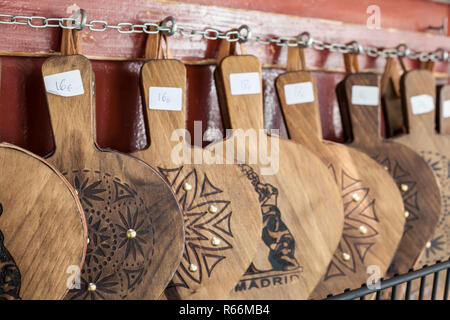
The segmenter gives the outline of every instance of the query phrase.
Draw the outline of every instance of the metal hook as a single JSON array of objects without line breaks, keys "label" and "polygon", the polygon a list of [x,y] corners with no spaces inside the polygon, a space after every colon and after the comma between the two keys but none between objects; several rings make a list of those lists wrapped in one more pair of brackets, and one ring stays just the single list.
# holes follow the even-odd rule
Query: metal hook
[{"label": "metal hook", "polygon": [[167,29],[166,30],[162,30],[162,32],[166,33],[167,36],[171,36],[174,35],[177,30],[177,26],[176,19],[172,16],[168,16],[162,21],[161,26],[163,29]]},{"label": "metal hook", "polygon": [[410,50],[406,44],[402,43],[403,44],[399,44],[395,49],[396,49],[397,56],[403,58],[401,57],[405,57],[409,56],[410,52]]},{"label": "metal hook", "polygon": [[245,43],[249,41],[252,35],[252,33],[251,28],[247,25],[242,25],[238,30],[239,36],[239,40],[241,43]]},{"label": "metal hook", "polygon": [[353,41],[348,44],[348,45],[352,47],[352,50],[351,50],[353,54],[358,55],[362,53],[363,53],[363,48],[361,44],[357,41]]},{"label": "metal hook", "polygon": [[308,48],[311,47],[313,40],[313,39],[310,33],[308,32],[303,32],[298,36],[297,41],[300,46],[304,48]]},{"label": "metal hook", "polygon": [[435,26],[431,26],[431,25],[427,27],[426,31],[436,30],[439,31],[439,34],[444,35],[448,34],[447,33],[448,27],[448,18],[444,16],[442,25],[437,27]]},{"label": "metal hook", "polygon": [[[75,25],[74,29],[81,30],[85,27],[87,20],[87,15],[85,10],[80,8],[80,9],[75,12],[70,18],[76,20],[81,14],[81,18],[79,23],[75,23]],[[71,21],[71,26],[73,26],[73,21]]]},{"label": "metal hook", "polygon": [[442,62],[443,61],[447,61],[449,57],[449,55],[448,51],[443,48],[439,48],[434,51],[433,56],[437,58],[436,59]]}]

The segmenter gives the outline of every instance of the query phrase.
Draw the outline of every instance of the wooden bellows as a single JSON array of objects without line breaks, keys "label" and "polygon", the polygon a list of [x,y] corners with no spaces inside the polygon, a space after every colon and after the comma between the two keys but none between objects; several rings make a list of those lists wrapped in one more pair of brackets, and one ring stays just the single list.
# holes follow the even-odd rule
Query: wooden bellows
[{"label": "wooden bellows", "polygon": [[[156,167],[172,188],[178,198],[184,214],[186,234],[186,241],[182,260],[165,294],[166,299],[226,299],[236,283],[247,268],[256,252],[262,226],[258,199],[251,183],[235,164],[227,164],[222,160],[207,162],[212,155],[209,151],[190,145],[191,140],[185,128],[186,112],[186,69],[181,61],[170,59],[162,59],[162,40],[159,35],[148,35],[147,42],[146,58],[152,59],[144,64],[141,71],[141,85],[146,108],[144,111],[150,143],[149,147],[133,154],[137,157]],[[155,97],[151,91],[158,92]]]},{"label": "wooden bellows", "polygon": [[[227,128],[233,129],[233,135],[222,142],[214,144],[210,148],[217,150],[222,149],[226,145],[235,147],[236,153],[245,154],[246,164],[242,166],[243,172],[251,181],[259,196],[264,227],[258,252],[248,270],[231,294],[232,299],[306,299],[323,275],[342,234],[343,216],[343,209],[339,191],[325,165],[305,148],[293,142],[273,136],[264,134],[260,63],[255,56],[235,56],[231,50],[226,57],[221,60],[216,71],[216,85]],[[238,142],[246,131],[250,135],[255,134],[255,140],[250,139],[248,143],[238,146]],[[279,158],[279,165],[272,167],[273,171],[267,170],[270,163],[274,164]],[[257,155],[259,160],[249,160],[251,155]],[[267,147],[267,154],[258,145]],[[222,46],[229,45],[223,40]],[[237,79],[238,83],[232,83],[233,79]],[[234,93],[237,85],[238,94]]]},{"label": "wooden bellows", "polygon": [[[345,218],[344,230],[340,243],[327,267],[326,271],[310,297],[316,299],[323,298],[332,293],[336,294],[347,288],[356,288],[367,280],[367,266],[376,265],[380,267],[382,273],[387,269],[400,239],[404,227],[403,208],[401,197],[396,186],[385,171],[374,161],[364,154],[346,146],[322,140],[321,128],[319,115],[317,91],[313,77],[309,72],[291,69],[276,80],[276,86],[290,138],[308,148],[326,164],[333,179],[339,188],[341,198],[344,204]],[[290,92],[289,88],[298,88]]]},{"label": "wooden bellows", "polygon": [[[89,241],[86,262],[81,274],[81,289],[75,289],[70,292],[68,299],[155,299],[159,297],[173,275],[180,261],[184,243],[183,219],[176,198],[168,185],[158,173],[146,164],[134,158],[114,152],[101,151],[95,144],[95,118],[92,68],[88,59],[80,55],[71,55],[49,58],[42,67],[43,76],[58,75],[67,82],[71,80],[63,77],[65,72],[78,69],[84,91],[70,97],[47,92],[47,98],[52,126],[55,139],[55,152],[47,159],[58,168],[75,188],[81,201],[88,224],[89,232]],[[63,37],[73,37],[76,31],[64,30]]]},{"label": "wooden bellows", "polygon": [[426,244],[430,239],[438,223],[441,213],[439,188],[431,170],[421,156],[406,146],[390,141],[382,140],[380,132],[380,108],[378,102],[378,96],[373,98],[373,102],[369,96],[358,99],[357,94],[367,94],[367,90],[378,91],[377,75],[368,73],[349,74],[343,82],[341,94],[344,105],[340,108],[348,108],[352,130],[353,140],[350,145],[366,153],[382,165],[395,181],[402,195],[405,211],[406,224],[403,236],[396,253],[392,260],[389,271],[389,275],[405,273],[415,266]]}]

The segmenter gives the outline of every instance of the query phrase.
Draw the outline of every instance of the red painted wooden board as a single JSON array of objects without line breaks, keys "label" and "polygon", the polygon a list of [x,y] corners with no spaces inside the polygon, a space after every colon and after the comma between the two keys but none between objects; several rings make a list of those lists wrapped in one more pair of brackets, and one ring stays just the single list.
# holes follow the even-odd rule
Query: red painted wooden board
[{"label": "red painted wooden board", "polygon": [[[246,23],[250,25],[255,32],[268,35],[296,35],[305,30],[320,40],[346,42],[353,40],[379,47],[392,47],[405,40],[414,49],[433,50],[439,47],[450,48],[450,38],[408,31],[368,30],[365,25],[350,25],[310,18],[299,18],[294,15],[314,16],[363,23],[367,15],[364,8],[372,3],[365,1],[333,1],[319,2],[310,0],[301,2],[268,0],[263,3],[256,1],[239,1],[199,0],[185,3],[139,0],[113,1],[109,0],[91,1],[82,0],[74,3],[87,10],[88,19],[104,19],[111,23],[126,22],[140,23],[150,21],[154,22],[173,14],[179,23],[202,29],[211,26],[224,30]],[[41,155],[52,153],[53,144],[40,73],[42,58],[1,57],[3,62],[1,82],[0,127],[0,140],[17,144]],[[126,152],[142,149],[147,143],[142,116],[138,77],[142,61],[117,62],[111,61],[93,61],[93,68],[96,75],[97,137],[100,146]],[[214,129],[223,130],[212,74],[215,66],[188,66],[188,112],[187,127],[192,133],[195,119],[203,121],[203,133],[207,130],[211,137]],[[417,31],[432,18],[439,24],[448,7],[418,0],[403,0],[392,2],[384,0],[377,2],[381,9],[382,26],[406,28]],[[137,58],[143,57],[145,35],[140,34],[128,35],[111,30],[103,32],[91,32],[87,29],[82,32],[83,51],[86,55]],[[0,44],[0,52],[52,52],[58,50],[60,35],[58,28],[32,29],[26,26],[0,26],[3,35]],[[341,142],[345,140],[334,91],[336,83],[342,79],[342,73],[313,72],[318,85],[324,138]],[[74,2],[44,0],[38,2],[21,0],[15,1],[0,0],[0,13],[6,13],[52,17],[67,16]],[[175,57],[187,60],[195,60],[216,57],[217,41],[191,40],[177,36],[170,39],[171,50]],[[263,73],[265,88],[265,124],[267,128],[281,128],[281,134],[285,135],[284,125],[272,83],[282,69],[265,69]],[[250,54],[254,54],[266,64],[284,64],[286,55],[285,48],[249,43],[246,47]],[[343,69],[341,54],[306,50],[308,66]],[[383,68],[385,60],[360,57],[361,68]],[[197,2],[243,8],[239,10],[193,4]],[[437,70],[447,72],[448,64],[437,63]],[[264,12],[250,11],[246,9],[255,9],[286,14],[291,16]]]}]

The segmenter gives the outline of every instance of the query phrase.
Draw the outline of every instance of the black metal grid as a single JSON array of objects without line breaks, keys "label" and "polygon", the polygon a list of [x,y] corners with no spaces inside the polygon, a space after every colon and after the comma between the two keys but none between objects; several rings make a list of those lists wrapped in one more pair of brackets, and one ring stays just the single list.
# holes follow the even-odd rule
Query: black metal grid
[{"label": "black metal grid", "polygon": [[[379,289],[369,289],[366,284],[357,289],[344,291],[344,293],[327,297],[326,300],[355,300],[353,299],[365,300],[368,295],[372,296],[375,292],[375,300],[381,300],[386,296],[392,300],[411,300],[411,292],[413,280],[420,281],[418,300],[424,300],[426,283],[427,277],[433,274],[431,293],[430,300],[448,300],[450,284],[450,259],[444,262],[439,262],[431,266],[426,266],[421,269],[415,271],[411,271],[405,274],[396,276],[390,279],[385,280],[381,279],[380,282]],[[438,294],[440,275],[445,275],[445,280],[444,289],[442,294]],[[398,289],[400,286],[404,286],[406,285],[404,296],[399,296]]]}]

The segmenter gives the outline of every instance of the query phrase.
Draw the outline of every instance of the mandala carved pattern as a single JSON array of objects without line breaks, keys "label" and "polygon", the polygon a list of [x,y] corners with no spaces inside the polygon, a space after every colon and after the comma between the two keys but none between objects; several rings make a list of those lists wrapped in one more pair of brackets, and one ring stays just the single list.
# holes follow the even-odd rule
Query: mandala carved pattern
[{"label": "mandala carved pattern", "polygon": [[290,231],[282,220],[281,213],[277,205],[278,195],[278,189],[270,184],[266,184],[261,182],[256,172],[249,166],[245,164],[238,164],[241,170],[251,182],[259,197],[263,222],[262,240],[269,249],[269,254],[267,258],[272,268],[269,270],[261,270],[252,263],[244,276],[260,275],[264,273],[276,271],[288,271],[301,270],[302,268],[295,257],[295,241]]},{"label": "mandala carved pattern", "polygon": [[447,259],[450,254],[449,244],[450,242],[450,185],[449,181],[450,175],[450,160],[444,155],[437,152],[429,151],[421,151],[420,154],[425,160],[431,168],[434,174],[438,179],[440,184],[442,213],[435,232],[426,249],[425,248],[425,253],[421,261],[421,264],[432,264],[439,260]]},{"label": "mandala carved pattern", "polygon": [[105,172],[83,169],[85,170],[75,170],[63,174],[75,188],[83,207],[88,225],[88,232],[89,240],[86,257],[85,264],[81,272],[81,281],[80,288],[71,289],[68,295],[68,299],[124,299],[138,287],[146,275],[154,253],[154,232],[151,214],[153,207],[148,207],[133,186]]},{"label": "mandala carved pattern", "polygon": [[385,169],[393,178],[400,190],[402,185],[406,185],[408,187],[407,191],[401,192],[405,209],[408,211],[409,215],[406,221],[404,233],[409,232],[413,229],[414,223],[418,222],[420,214],[420,207],[418,199],[418,191],[416,187],[417,183],[413,178],[409,172],[401,167],[397,160],[393,160],[386,156],[376,155],[372,157],[372,158],[385,168]]},{"label": "mandala carved pattern", "polygon": [[376,238],[378,234],[377,228],[378,220],[375,210],[375,199],[370,198],[370,189],[363,186],[361,181],[352,177],[343,170],[336,171],[332,164],[329,168],[341,190],[342,197],[344,205],[344,211],[345,217],[343,235],[332,260],[327,269],[324,280],[326,281],[332,278],[345,276],[349,273],[356,273],[359,265],[364,264],[364,261],[371,249],[376,242]]},{"label": "mandala carved pattern", "polygon": [[180,265],[169,287],[177,287],[190,288],[195,285],[201,284],[203,280],[210,277],[216,267],[225,260],[232,249],[233,238],[232,225],[233,214],[229,200],[222,198],[225,196],[223,191],[212,183],[206,174],[195,169],[184,170],[184,166],[176,168],[158,168],[159,172],[163,175],[174,191],[183,211],[185,231],[185,247]]},{"label": "mandala carved pattern", "polygon": [[[21,275],[19,270],[13,258],[4,245],[4,235],[0,229],[0,300],[15,300],[20,299]],[[3,207],[0,203],[0,217],[3,212]]]}]

